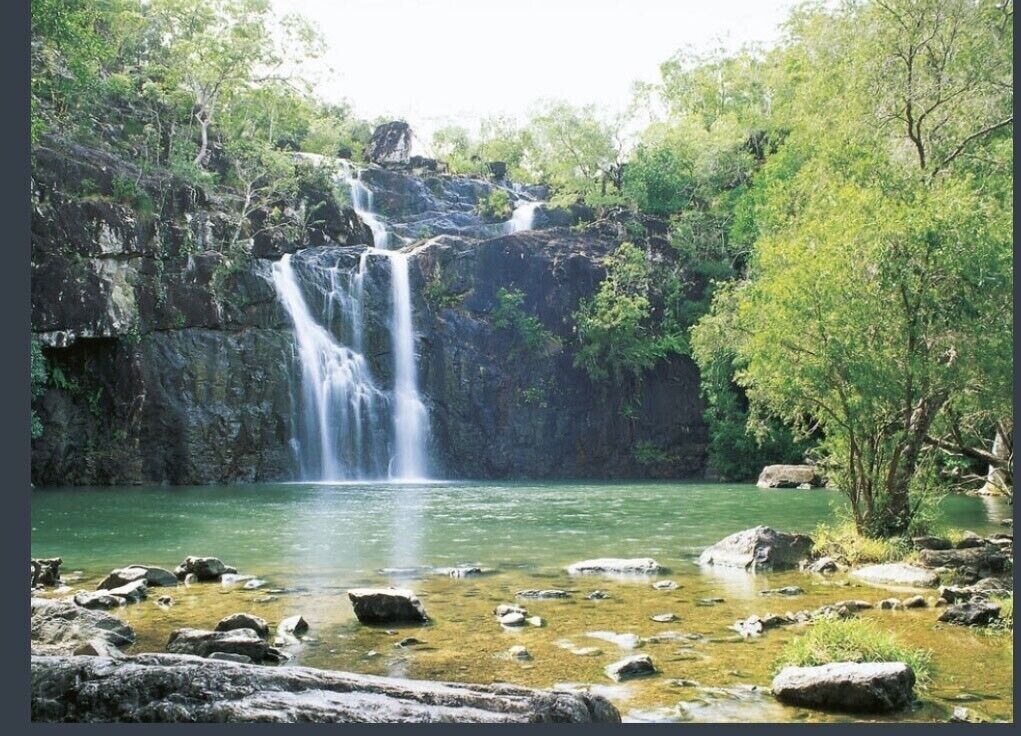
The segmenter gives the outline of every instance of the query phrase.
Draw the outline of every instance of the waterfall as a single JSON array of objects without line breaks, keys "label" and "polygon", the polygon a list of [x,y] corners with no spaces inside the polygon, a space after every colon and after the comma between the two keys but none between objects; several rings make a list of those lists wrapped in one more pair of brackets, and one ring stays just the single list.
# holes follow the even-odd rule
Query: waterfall
[{"label": "waterfall", "polygon": [[532,229],[533,227],[535,211],[542,203],[540,202],[524,202],[515,207],[511,217],[504,225],[504,230],[505,234],[511,234]]},{"label": "waterfall", "polygon": [[[389,403],[388,397],[377,387],[364,355],[338,341],[331,332],[314,318],[305,300],[289,254],[285,254],[273,267],[273,280],[278,295],[294,326],[295,341],[301,366],[301,405],[297,417],[297,447],[302,478],[322,480],[341,480],[379,476],[388,465],[385,442],[378,428]],[[325,310],[328,318],[337,302],[344,308],[355,302],[354,294],[335,269],[330,269],[325,280],[316,285],[325,295]],[[360,343],[360,324],[352,318],[351,343]]]},{"label": "waterfall", "polygon": [[[296,442],[302,479],[332,480],[363,479],[421,480],[428,477],[428,414],[418,389],[408,258],[403,252],[389,250],[390,232],[373,210],[373,193],[353,173],[345,161],[338,179],[348,185],[354,209],[372,231],[374,246],[363,251],[356,272],[344,274],[336,267],[326,269],[325,278],[314,277],[312,285],[324,298],[323,314],[317,321],[304,297],[289,254],[273,266],[273,279],[279,298],[293,323],[298,356],[301,364],[301,387]],[[391,299],[390,329],[394,385],[389,393],[378,388],[363,353],[364,293],[369,261],[372,256],[386,257],[390,265]],[[342,337],[336,338],[330,328],[340,321]]]}]

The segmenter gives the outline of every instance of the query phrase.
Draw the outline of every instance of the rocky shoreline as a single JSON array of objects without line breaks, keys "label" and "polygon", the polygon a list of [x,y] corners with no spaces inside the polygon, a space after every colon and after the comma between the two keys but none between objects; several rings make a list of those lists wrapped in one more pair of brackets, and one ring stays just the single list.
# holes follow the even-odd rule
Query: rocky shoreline
[{"label": "rocky shoreline", "polygon": [[[620,720],[617,709],[587,687],[543,691],[499,685],[470,686],[378,677],[289,665],[309,635],[309,623],[299,615],[280,620],[274,629],[265,618],[241,611],[201,628],[175,628],[165,646],[167,654],[125,654],[137,638],[131,626],[105,610],[137,605],[151,590],[218,582],[232,586],[261,581],[211,557],[189,557],[173,571],[149,565],[131,565],[111,571],[93,593],[62,586],[59,558],[32,561],[33,596],[55,592],[63,598],[32,598],[33,717],[39,720],[278,720],[369,721],[395,719],[413,721],[471,720],[524,722]],[[908,561],[850,571],[858,585],[886,591],[887,597],[876,601],[842,598],[811,609],[753,615],[734,623],[738,641],[757,638],[776,628],[810,628],[816,621],[855,618],[863,611],[887,612],[933,609],[933,625],[971,628],[997,625],[1003,596],[1012,595],[1010,578],[1003,574],[1012,559],[1012,537],[1001,533],[988,538],[966,534],[955,544],[936,538],[918,538],[919,551]],[[854,713],[899,711],[914,702],[914,673],[906,662],[836,662],[818,667],[788,667],[777,673],[769,691],[778,702],[805,708]],[[831,577],[835,571],[819,572],[810,539],[760,526],[734,534],[707,548],[698,559],[703,568],[723,567],[745,575],[771,570],[794,570],[813,579]],[[413,590],[404,588],[353,588],[347,591],[357,619],[366,627],[429,626],[431,617]],[[609,643],[628,655],[605,666],[605,677],[612,682],[661,677],[657,653],[628,652],[648,642],[696,643],[704,637],[668,631],[652,636],[594,630],[585,636]],[[669,571],[652,558],[597,558],[569,564],[564,571],[577,582],[592,578],[646,580],[649,595],[662,595],[683,587],[664,577]],[[546,618],[529,613],[533,602],[581,600],[595,606],[613,595],[598,589],[581,596],[573,589],[538,587],[517,590],[516,601],[501,604],[493,611],[496,628],[508,631],[547,626]],[[499,572],[472,564],[431,571],[436,577],[477,578]],[[797,585],[760,590],[763,601],[796,601],[805,591]],[[598,656],[602,650],[565,639],[556,644],[578,657]],[[146,697],[122,704],[124,683],[136,676]],[[512,645],[505,657],[526,664],[534,660],[528,646]],[[409,650],[427,644],[417,636],[405,636],[393,646]],[[649,617],[658,624],[681,620],[669,610]],[[160,595],[155,604],[167,611],[174,604],[173,595]],[[171,699],[182,683],[198,678],[202,683]],[[903,589],[906,580],[913,595],[889,598],[889,590]],[[221,681],[231,683],[230,697],[217,695]],[[80,691],[70,686],[74,681],[88,685]]]}]

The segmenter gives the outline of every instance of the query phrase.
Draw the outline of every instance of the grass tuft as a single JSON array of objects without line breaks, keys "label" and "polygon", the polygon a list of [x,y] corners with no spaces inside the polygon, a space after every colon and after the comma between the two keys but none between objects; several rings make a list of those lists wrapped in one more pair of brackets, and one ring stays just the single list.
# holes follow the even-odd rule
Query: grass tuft
[{"label": "grass tuft", "polygon": [[786,666],[815,666],[838,662],[906,662],[914,671],[918,688],[925,688],[931,680],[933,672],[931,651],[902,646],[891,633],[882,630],[870,619],[847,619],[842,620],[821,620],[812,625],[809,630],[786,644],[773,665],[774,674]]},{"label": "grass tuft", "polygon": [[828,555],[853,566],[867,564],[891,562],[903,560],[912,553],[909,540],[901,538],[881,539],[865,537],[858,532],[852,522],[835,525],[820,524],[813,533],[814,551],[817,556]]}]

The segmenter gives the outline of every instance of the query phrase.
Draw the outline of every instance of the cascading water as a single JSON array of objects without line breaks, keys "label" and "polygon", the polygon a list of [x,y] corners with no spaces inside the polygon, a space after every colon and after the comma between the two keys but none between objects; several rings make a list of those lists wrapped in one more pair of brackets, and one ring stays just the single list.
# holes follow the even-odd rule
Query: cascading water
[{"label": "cascading water", "polygon": [[514,208],[511,218],[504,225],[504,230],[505,234],[511,234],[532,229],[534,222],[535,210],[543,203],[539,202],[524,202]]},{"label": "cascading water", "polygon": [[[322,323],[316,321],[303,296],[289,254],[274,265],[273,276],[277,292],[294,325],[297,348],[302,367],[302,381],[298,447],[302,477],[326,480],[365,479],[421,480],[428,477],[428,414],[418,390],[408,259],[404,253],[388,250],[391,235],[373,210],[372,193],[344,164],[339,178],[348,185],[354,209],[372,231],[374,246],[363,251],[356,272],[346,278],[336,266],[328,269],[328,282],[312,284],[326,297]],[[370,260],[374,256],[387,257],[391,269],[391,313],[389,323],[392,347],[394,384],[391,392],[380,391],[363,354],[364,291]],[[334,306],[350,317],[341,342],[328,329],[335,322]]]}]

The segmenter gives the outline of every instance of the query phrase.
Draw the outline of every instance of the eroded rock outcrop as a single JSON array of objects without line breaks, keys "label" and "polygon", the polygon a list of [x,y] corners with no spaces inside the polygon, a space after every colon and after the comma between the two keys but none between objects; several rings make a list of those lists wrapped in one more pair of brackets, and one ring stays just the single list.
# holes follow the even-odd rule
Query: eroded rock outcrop
[{"label": "eroded rock outcrop", "polygon": [[757,486],[761,488],[798,488],[803,486],[810,487],[821,487],[824,483],[823,479],[816,468],[810,465],[771,465],[763,468],[757,482]]},{"label": "eroded rock outcrop", "polygon": [[620,722],[619,712],[604,698],[592,694],[534,690],[506,685],[468,685],[395,679],[300,667],[270,668],[185,656],[184,655],[141,655],[117,660],[103,657],[32,657],[32,720],[90,722],[403,722],[521,722]]}]

